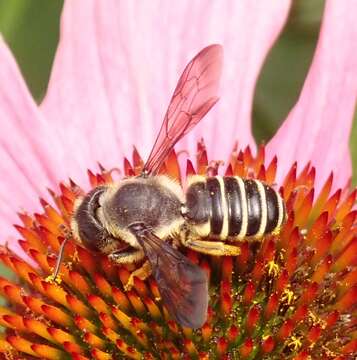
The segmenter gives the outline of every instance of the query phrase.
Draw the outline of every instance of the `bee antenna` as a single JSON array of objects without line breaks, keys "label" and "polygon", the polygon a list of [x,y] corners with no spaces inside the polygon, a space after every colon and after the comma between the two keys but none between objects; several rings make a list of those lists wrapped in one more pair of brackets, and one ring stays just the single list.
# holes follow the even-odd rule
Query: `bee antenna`
[{"label": "bee antenna", "polygon": [[53,280],[56,280],[57,277],[59,272],[60,266],[62,262],[64,254],[64,249],[68,239],[69,238],[65,237],[63,242],[61,243],[56,263],[53,274]]}]

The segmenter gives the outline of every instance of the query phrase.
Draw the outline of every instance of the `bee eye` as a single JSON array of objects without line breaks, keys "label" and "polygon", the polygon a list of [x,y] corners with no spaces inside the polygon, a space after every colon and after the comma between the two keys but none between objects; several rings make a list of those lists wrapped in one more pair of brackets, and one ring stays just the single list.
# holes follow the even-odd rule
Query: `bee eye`
[{"label": "bee eye", "polygon": [[98,187],[86,195],[76,212],[75,217],[77,222],[79,235],[81,239],[87,246],[91,247],[95,247],[96,241],[107,238],[109,235],[105,228],[101,224],[98,214],[101,207],[99,199],[105,190],[105,187]]},{"label": "bee eye", "polygon": [[95,189],[94,188],[95,192],[91,192],[88,194],[83,202],[83,203],[87,202],[85,201],[88,197],[87,205],[86,203],[87,211],[89,216],[94,222],[98,222],[98,226],[100,223],[98,215],[98,211],[101,207],[99,200],[101,195],[102,195],[103,191],[102,189]]},{"label": "bee eye", "polygon": [[95,210],[93,216],[98,222],[99,220],[99,212],[101,208],[101,206],[98,206]]}]

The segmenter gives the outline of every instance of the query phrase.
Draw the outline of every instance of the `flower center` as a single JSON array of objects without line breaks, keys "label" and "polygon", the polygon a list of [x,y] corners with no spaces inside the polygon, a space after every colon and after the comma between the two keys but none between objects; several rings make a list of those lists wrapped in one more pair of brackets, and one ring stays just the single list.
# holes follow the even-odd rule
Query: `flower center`
[{"label": "flower center", "polygon": [[[330,194],[333,180],[332,174],[318,194],[314,192],[315,169],[308,164],[299,174],[295,163],[279,189],[288,213],[288,217],[280,232],[265,235],[259,241],[249,238],[239,241],[240,252],[239,256],[210,256],[182,247],[178,249],[208,274],[210,299],[207,320],[199,330],[183,328],[170,318],[155,280],[151,277],[145,281],[135,278],[133,287],[129,292],[123,289],[131,274],[140,264],[113,264],[105,255],[91,251],[72,238],[70,227],[75,200],[85,193],[72,182],[60,185],[61,194],[51,193],[55,207],[42,200],[43,213],[34,215],[20,214],[22,225],[15,226],[23,238],[18,242],[32,260],[30,264],[6,248],[2,248],[0,259],[18,275],[17,282],[0,278],[0,290],[9,305],[0,309],[0,320],[5,332],[0,341],[0,351],[4,354],[26,358],[44,358],[109,359],[113,358],[152,359],[187,358],[210,359],[270,359],[277,358],[306,359],[310,358],[346,359],[357,351],[355,310],[357,294],[357,273],[356,264],[357,242],[357,211],[353,209],[356,199],[356,191],[340,190]],[[255,179],[276,188],[275,181],[277,158],[265,166],[264,148],[260,147],[255,157],[248,148],[231,156],[224,175]],[[221,162],[209,163],[204,145],[200,142],[195,166],[188,160],[186,175],[182,176],[175,153],[171,153],[160,172],[184,184],[185,177],[194,174],[215,176],[224,166]],[[125,159],[123,172],[125,177],[139,175],[144,163],[135,150],[132,163]],[[45,280],[52,274],[60,247],[66,237],[67,241],[60,270],[61,284]],[[112,172],[101,169],[99,175],[88,171],[91,188],[113,182]]]}]

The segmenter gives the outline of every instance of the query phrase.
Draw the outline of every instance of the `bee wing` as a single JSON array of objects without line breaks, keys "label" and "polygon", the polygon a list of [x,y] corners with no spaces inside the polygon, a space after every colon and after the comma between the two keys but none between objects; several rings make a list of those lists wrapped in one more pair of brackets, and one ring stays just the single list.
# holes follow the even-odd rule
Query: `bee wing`
[{"label": "bee wing", "polygon": [[144,230],[136,234],[138,240],[144,251],[151,265],[153,274],[157,282],[163,302],[167,308],[170,314],[177,322],[183,326],[193,328],[197,328],[202,326],[206,320],[208,303],[208,281],[206,273],[197,265],[193,263],[185,256],[151,232],[147,230]]},{"label": "bee wing", "polygon": [[221,46],[216,44],[207,47],[200,51],[186,67],[179,80],[171,100],[162,125],[160,131],[142,173],[155,175],[160,168],[163,162],[176,143],[196,125],[216,103],[219,99],[217,96],[223,61],[223,50]]}]

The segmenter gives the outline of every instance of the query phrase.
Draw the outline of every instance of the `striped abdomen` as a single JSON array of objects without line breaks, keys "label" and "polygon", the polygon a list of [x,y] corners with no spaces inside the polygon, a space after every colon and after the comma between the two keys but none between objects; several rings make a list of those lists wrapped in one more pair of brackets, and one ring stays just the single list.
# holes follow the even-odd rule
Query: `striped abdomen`
[{"label": "striped abdomen", "polygon": [[185,216],[188,222],[193,225],[196,232],[201,236],[213,235],[223,239],[230,238],[242,239],[246,237],[259,238],[266,234],[278,232],[286,219],[286,212],[284,203],[280,195],[271,187],[257,180],[249,179],[243,179],[239,177],[225,177],[219,176],[213,177],[193,176],[190,180],[186,195],[186,212]]}]

